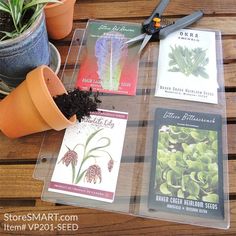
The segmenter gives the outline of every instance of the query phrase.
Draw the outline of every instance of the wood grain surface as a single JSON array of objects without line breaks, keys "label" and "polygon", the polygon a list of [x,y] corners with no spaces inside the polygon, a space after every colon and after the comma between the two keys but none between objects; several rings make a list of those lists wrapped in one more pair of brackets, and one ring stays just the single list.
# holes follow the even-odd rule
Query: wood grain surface
[{"label": "wood grain surface", "polygon": [[[156,235],[160,236],[171,235],[236,235],[236,26],[236,0],[230,0],[187,0],[171,0],[164,14],[169,20],[175,20],[199,9],[203,10],[205,16],[198,22],[193,24],[192,28],[204,28],[221,31],[222,36],[226,109],[226,121],[227,131],[224,135],[224,139],[228,142],[229,189],[231,226],[228,230],[222,230],[175,223],[166,221],[143,218],[135,216],[99,210],[88,208],[69,206],[42,201],[41,196],[43,189],[43,182],[32,177],[38,156],[55,157],[62,140],[65,131],[50,131],[43,133],[39,133],[13,140],[7,138],[0,132],[0,235],[110,235]],[[148,81],[144,79],[148,72],[157,61],[158,57],[151,57],[151,64],[140,72],[136,98],[122,96],[118,99],[116,95],[103,97],[104,106],[112,106],[118,109],[123,103],[129,111],[129,116],[117,189],[117,198],[120,199],[121,209],[128,201],[131,209],[133,202],[129,199],[138,198],[143,198],[148,190],[148,179],[143,179],[143,190],[138,192],[132,188],[132,181],[138,182],[140,173],[149,172],[152,147],[145,135],[150,133],[153,127],[152,113],[144,111],[155,106],[155,101],[151,99],[155,86],[155,76]],[[135,22],[142,22],[152,11],[159,0],[77,0],[75,5],[73,31],[77,28],[84,28],[88,19],[99,19]],[[17,225],[24,225],[25,221],[21,217],[16,221],[6,220],[10,213],[15,216],[45,214],[70,215],[72,217],[66,223],[79,224],[78,230],[71,231],[56,230],[52,231],[28,230],[17,230]],[[63,68],[73,34],[73,32],[63,40],[52,42],[60,52],[62,61],[61,69]],[[36,219],[26,223],[35,224],[45,224],[58,225],[57,221],[40,221]],[[73,66],[77,53],[72,54],[67,63]],[[12,230],[6,230],[6,224],[13,225]],[[146,109],[146,96],[150,100]],[[44,140],[43,149],[40,154],[41,145]],[[78,217],[75,223],[72,216]],[[220,97],[224,96],[223,87]],[[46,166],[42,171],[48,172]],[[201,110],[208,110],[207,106]]]}]

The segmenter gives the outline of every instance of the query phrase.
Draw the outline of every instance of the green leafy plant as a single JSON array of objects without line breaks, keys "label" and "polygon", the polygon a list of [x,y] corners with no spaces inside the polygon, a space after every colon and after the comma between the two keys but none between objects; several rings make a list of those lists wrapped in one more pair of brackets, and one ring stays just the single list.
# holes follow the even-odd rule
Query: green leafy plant
[{"label": "green leafy plant", "polygon": [[200,76],[206,79],[210,77],[209,76],[206,72],[205,67],[209,62],[209,60],[206,56],[206,50],[202,50],[204,49],[197,47],[199,48],[190,49],[186,47],[178,46],[175,45],[174,47],[171,47],[171,51],[169,54],[170,62],[169,60],[169,65],[170,69],[167,71],[174,72],[180,72],[187,76],[193,75],[197,77],[198,76]]},{"label": "green leafy plant", "polygon": [[0,31],[5,35],[0,39],[2,40],[11,38],[15,38],[21,34],[31,26],[39,16],[45,4],[50,3],[58,3],[61,1],[55,0],[0,0],[0,12],[4,12],[6,17],[10,18],[13,25],[13,30],[9,32],[7,31]]},{"label": "green leafy plant", "polygon": [[182,198],[211,202],[219,202],[218,189],[218,164],[217,141],[217,132],[208,130],[203,130],[191,128],[172,126],[166,126],[159,130],[159,137],[157,155],[156,173],[155,182],[155,188],[157,193]]},{"label": "green leafy plant", "polygon": [[[66,146],[68,150],[64,155],[60,161],[59,160],[58,164],[62,162],[64,164],[67,166],[71,165],[72,169],[72,183],[78,184],[84,176],[84,181],[91,183],[92,181],[95,185],[97,182],[97,180],[102,181],[102,171],[100,167],[96,162],[96,158],[101,158],[108,157],[109,159],[107,166],[108,171],[111,172],[113,168],[114,162],[114,161],[110,154],[104,149],[110,145],[111,141],[108,137],[102,137],[98,139],[97,140],[97,135],[104,129],[98,129],[89,135],[85,142],[86,143],[80,143],[75,146],[72,150]],[[77,175],[75,175],[76,171],[76,167],[78,162],[79,157],[80,158],[75,150],[75,149],[80,146],[83,148],[83,154],[82,159],[80,165],[78,169]],[[94,159],[95,163],[87,168],[84,168],[84,166],[89,159]],[[92,140],[96,141],[97,145],[93,144],[91,145]]]}]

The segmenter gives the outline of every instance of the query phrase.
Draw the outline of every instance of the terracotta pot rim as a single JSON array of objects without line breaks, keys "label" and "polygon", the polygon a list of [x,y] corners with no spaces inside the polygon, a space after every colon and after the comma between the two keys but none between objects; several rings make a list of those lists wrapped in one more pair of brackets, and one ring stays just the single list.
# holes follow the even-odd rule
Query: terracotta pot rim
[{"label": "terracotta pot rim", "polygon": [[[27,78],[26,80],[28,89],[31,96],[32,100],[34,103],[39,112],[47,124],[52,128],[56,130],[61,130],[61,124],[57,125],[59,124],[54,123],[53,119],[49,118],[48,113],[52,113],[56,116],[63,122],[62,126],[64,126],[73,125],[76,121],[76,117],[75,115],[69,119],[66,118],[55,103],[46,83],[46,79],[44,75],[46,69],[49,74],[50,77],[54,77],[57,81],[61,85],[62,93],[67,93],[66,88],[65,90],[64,86],[61,81],[57,76],[48,66],[44,65],[38,67],[32,72],[37,73],[38,77],[39,78],[36,78],[38,86],[40,86],[42,90],[40,93],[42,94],[42,98],[39,99],[43,100],[47,100],[48,104],[46,108],[44,102],[42,106],[38,101],[38,98],[35,92],[33,91],[34,89],[33,85],[31,85],[31,80],[30,82],[31,73],[27,74]],[[35,76],[35,74],[32,75]],[[44,94],[45,97],[43,97]]]},{"label": "terracotta pot rim", "polygon": [[73,2],[73,5],[75,1],[76,3],[76,0],[61,0],[61,3],[50,3],[48,4],[44,7],[46,11],[47,10],[58,6],[64,6],[62,5],[66,3],[64,2],[69,2],[69,3]]}]

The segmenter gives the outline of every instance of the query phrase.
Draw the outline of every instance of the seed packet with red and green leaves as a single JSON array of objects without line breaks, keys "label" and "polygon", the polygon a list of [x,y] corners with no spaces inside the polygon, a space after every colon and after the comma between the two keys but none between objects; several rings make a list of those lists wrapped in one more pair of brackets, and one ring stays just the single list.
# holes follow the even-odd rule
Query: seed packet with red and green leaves
[{"label": "seed packet with red and green leaves", "polygon": [[139,64],[139,56],[138,51],[140,47],[141,43],[137,43],[130,45],[124,43],[128,40],[141,34],[142,29],[141,24],[134,23],[90,20],[88,23],[86,30],[86,55],[83,57],[76,84],[77,87],[83,90],[89,90],[91,87],[94,91],[98,90],[100,92],[116,94],[132,95],[136,95],[136,89]]}]

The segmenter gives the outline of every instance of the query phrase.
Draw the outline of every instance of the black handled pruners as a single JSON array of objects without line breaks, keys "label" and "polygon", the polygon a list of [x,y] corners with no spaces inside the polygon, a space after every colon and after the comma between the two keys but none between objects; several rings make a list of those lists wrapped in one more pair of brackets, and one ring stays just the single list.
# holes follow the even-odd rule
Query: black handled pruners
[{"label": "black handled pruners", "polygon": [[169,3],[169,0],[161,0],[160,4],[156,7],[152,13],[143,23],[143,29],[144,33],[134,38],[133,38],[126,42],[128,44],[143,40],[142,44],[140,48],[139,53],[141,52],[150,40],[151,38],[158,39],[164,39],[166,36],[175,31],[181,29],[190,25],[198,20],[203,16],[203,12],[199,10],[187,16],[177,20],[174,22],[168,22],[164,17],[163,19],[162,14]]}]

